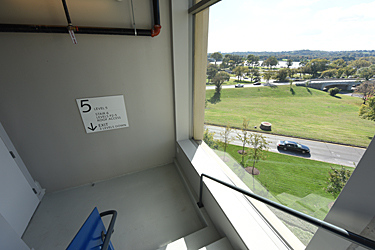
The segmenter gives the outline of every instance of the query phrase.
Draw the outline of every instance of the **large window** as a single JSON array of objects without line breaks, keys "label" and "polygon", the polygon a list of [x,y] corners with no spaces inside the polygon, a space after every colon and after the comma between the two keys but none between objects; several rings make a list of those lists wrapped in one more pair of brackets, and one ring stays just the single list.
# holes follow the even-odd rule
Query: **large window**
[{"label": "large window", "polygon": [[[325,218],[343,187],[359,162],[374,134],[374,121],[369,115],[375,87],[375,53],[370,44],[374,37],[364,29],[375,22],[371,12],[375,6],[371,1],[348,2],[324,1],[236,1],[221,1],[210,8],[210,17],[207,64],[205,119],[205,141],[237,176],[255,193],[319,219]],[[318,229],[310,225],[278,211],[271,209],[306,246]]]}]

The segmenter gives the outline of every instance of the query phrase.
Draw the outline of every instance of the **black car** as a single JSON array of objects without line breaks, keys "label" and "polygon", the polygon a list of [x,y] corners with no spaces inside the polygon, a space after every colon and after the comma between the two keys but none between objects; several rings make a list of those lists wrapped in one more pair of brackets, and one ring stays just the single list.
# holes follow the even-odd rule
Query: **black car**
[{"label": "black car", "polygon": [[256,82],[254,83],[252,84],[254,85],[261,85],[261,82]]},{"label": "black car", "polygon": [[297,142],[289,141],[279,141],[277,145],[277,147],[280,151],[280,149],[287,150],[291,150],[301,152],[304,154],[305,153],[310,153],[310,149],[306,146],[298,143]]}]

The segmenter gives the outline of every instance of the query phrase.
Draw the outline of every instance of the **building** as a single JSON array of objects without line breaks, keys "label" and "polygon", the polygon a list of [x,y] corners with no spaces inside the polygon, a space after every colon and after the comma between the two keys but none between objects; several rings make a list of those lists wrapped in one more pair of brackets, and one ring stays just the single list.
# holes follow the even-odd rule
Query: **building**
[{"label": "building", "polygon": [[[203,133],[204,99],[205,77],[208,25],[208,9],[195,15],[188,12],[193,3],[189,1],[160,1],[160,20],[162,28],[160,34],[154,37],[140,35],[134,36],[80,34],[76,29],[76,45],[67,33],[4,32],[7,26],[1,25],[0,40],[1,69],[0,78],[0,121],[18,153],[31,176],[18,164],[30,187],[35,189],[35,198],[42,199],[27,229],[15,229],[2,213],[0,219],[2,249],[65,249],[93,207],[97,206],[99,210],[118,209],[119,215],[112,241],[116,249],[167,249],[175,243],[175,249],[195,249],[217,243],[228,249],[304,249],[303,245],[265,206],[254,201],[250,202],[240,195],[209,180],[205,181],[203,209],[198,209],[190,199],[197,200],[199,188],[199,175],[203,173],[240,185],[233,176],[201,141]],[[373,231],[375,204],[372,193],[374,172],[372,152],[375,146],[372,142],[349,182],[326,218],[330,222],[375,240]],[[86,26],[122,28],[127,25],[131,29],[133,21],[130,1],[82,1],[67,1],[73,28]],[[129,127],[94,133],[86,133],[77,100],[118,95],[124,96]],[[0,5],[0,24],[68,25],[61,1],[3,1]],[[351,243],[323,230],[319,230],[306,249],[353,249]],[[151,30],[153,26],[153,8],[150,1],[134,1],[134,16],[137,29]],[[13,212],[21,207],[9,207],[13,198],[17,199],[16,189],[4,186],[1,203],[13,217],[19,217]],[[2,139],[9,150],[6,139],[2,133]],[[5,155],[0,159],[4,163]],[[9,178],[3,174],[3,180]]]}]

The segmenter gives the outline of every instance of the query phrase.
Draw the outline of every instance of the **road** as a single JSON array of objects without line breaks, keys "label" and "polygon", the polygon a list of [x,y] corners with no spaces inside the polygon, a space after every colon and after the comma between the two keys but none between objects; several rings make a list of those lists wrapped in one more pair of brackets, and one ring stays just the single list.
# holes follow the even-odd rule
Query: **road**
[{"label": "road", "polygon": [[[264,134],[269,142],[269,151],[274,152],[290,155],[297,156],[309,159],[342,165],[351,167],[355,167],[358,163],[365,151],[365,149],[356,147],[344,146],[336,144],[306,140],[302,139],[290,138],[283,136]],[[277,146],[277,142],[280,140],[288,140],[295,141],[299,143],[307,146],[310,148],[311,154],[305,154],[289,151],[278,151]],[[205,125],[209,130],[211,132],[215,132],[214,139],[220,139],[220,132],[224,131],[224,127]],[[230,144],[238,145],[242,146],[242,142],[240,140],[236,139]],[[234,130],[230,135],[231,137],[236,138],[236,131],[241,131],[239,130]]]}]

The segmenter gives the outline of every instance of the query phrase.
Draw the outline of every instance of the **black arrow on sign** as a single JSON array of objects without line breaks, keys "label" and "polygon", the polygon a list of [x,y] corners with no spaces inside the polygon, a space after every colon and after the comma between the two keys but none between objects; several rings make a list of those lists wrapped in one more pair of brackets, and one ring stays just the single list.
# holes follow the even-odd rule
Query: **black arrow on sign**
[{"label": "black arrow on sign", "polygon": [[98,127],[96,126],[94,127],[92,123],[89,124],[92,126],[87,128],[93,131],[96,131],[94,130]]}]

